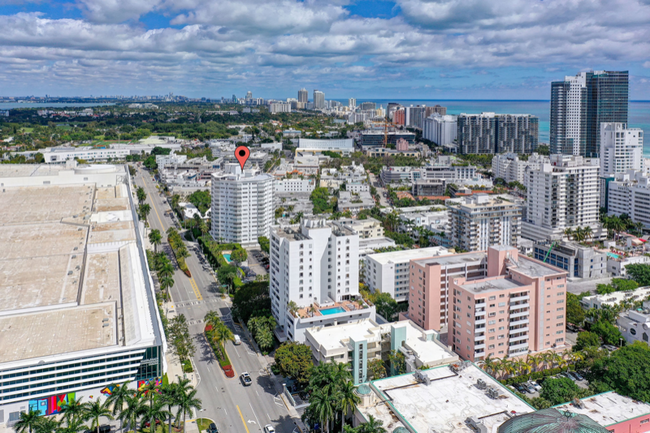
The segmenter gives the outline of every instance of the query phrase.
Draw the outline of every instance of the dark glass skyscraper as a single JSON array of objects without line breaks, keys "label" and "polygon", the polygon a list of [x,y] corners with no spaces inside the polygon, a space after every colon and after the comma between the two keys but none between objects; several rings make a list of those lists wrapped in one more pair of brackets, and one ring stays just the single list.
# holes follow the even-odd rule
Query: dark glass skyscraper
[{"label": "dark glass skyscraper", "polygon": [[598,157],[600,146],[600,124],[604,122],[617,122],[628,123],[628,89],[629,75],[628,71],[596,71],[594,72],[582,72],[574,77],[568,76],[564,80],[551,83],[550,132],[550,149],[551,153],[574,155],[579,155],[587,157]]},{"label": "dark glass skyscraper", "polygon": [[628,71],[595,71],[590,77],[590,83],[587,96],[587,118],[586,157],[598,157],[600,150],[600,124],[604,122],[613,122],[628,123],[628,109],[629,75]]}]

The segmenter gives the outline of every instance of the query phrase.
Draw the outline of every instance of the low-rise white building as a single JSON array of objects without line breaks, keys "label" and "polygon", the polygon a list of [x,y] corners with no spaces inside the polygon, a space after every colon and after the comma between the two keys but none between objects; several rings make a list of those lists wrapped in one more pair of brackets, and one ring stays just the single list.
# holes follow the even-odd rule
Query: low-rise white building
[{"label": "low-rise white building", "polygon": [[646,309],[642,312],[630,310],[622,313],[617,320],[617,324],[621,333],[625,339],[627,343],[631,344],[638,340],[650,345],[650,310]]},{"label": "low-rise white building", "polygon": [[645,300],[650,294],[650,287],[641,287],[631,291],[622,291],[601,295],[595,295],[584,297],[580,302],[586,309],[597,308],[595,309],[602,308],[605,306],[613,307],[624,301],[628,301],[635,302]]},{"label": "low-rise white building", "polygon": [[368,363],[377,360],[388,362],[391,351],[400,351],[405,355],[407,364],[407,373],[422,367],[433,367],[450,363],[458,360],[458,356],[439,341],[439,334],[432,330],[425,331],[409,320],[393,323],[379,324],[370,318],[358,321],[334,326],[325,327],[321,326],[307,329],[305,333],[305,343],[311,348],[313,357],[317,363],[334,362],[351,365],[353,379],[355,386],[369,381]]},{"label": "low-rise white building", "polygon": [[291,179],[286,179],[276,180],[274,184],[276,194],[277,193],[311,193],[315,188],[315,179]]},{"label": "low-rise white building", "polygon": [[607,260],[607,270],[613,277],[622,278],[627,278],[626,266],[632,264],[650,264],[650,257],[644,255],[640,255],[625,257],[614,257],[610,255]]},{"label": "low-rise white building", "polygon": [[382,253],[368,255],[366,258],[365,273],[365,284],[374,292],[387,293],[398,302],[408,301],[409,289],[409,264],[410,260],[414,260],[449,254],[449,251],[443,247],[438,246],[436,247],[424,248],[401,251]]}]

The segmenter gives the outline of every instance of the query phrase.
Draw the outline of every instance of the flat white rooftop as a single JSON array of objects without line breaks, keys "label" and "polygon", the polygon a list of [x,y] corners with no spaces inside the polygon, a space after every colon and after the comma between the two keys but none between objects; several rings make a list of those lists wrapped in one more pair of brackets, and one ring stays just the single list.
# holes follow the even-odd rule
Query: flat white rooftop
[{"label": "flat white rooftop", "polygon": [[383,265],[390,262],[395,263],[406,263],[414,259],[419,259],[427,257],[438,256],[448,254],[449,252],[446,248],[438,246],[434,247],[406,250],[393,252],[380,253],[368,255],[369,258]]},{"label": "flat white rooftop", "polygon": [[[468,418],[476,417],[486,426],[488,432],[496,432],[496,428],[513,416],[533,412],[533,408],[529,406],[508,390],[473,364],[456,373],[448,365],[422,371],[431,381],[429,385],[417,382],[413,373],[371,382],[371,387],[378,398],[367,407],[359,406],[360,411],[367,420],[370,415],[382,421],[385,429],[390,432],[407,422],[417,433],[472,433],[476,431],[467,425]],[[477,379],[482,379],[488,387],[496,389],[499,397],[491,398],[486,390],[477,388]],[[381,398],[389,404],[379,404]]]},{"label": "flat white rooftop", "polygon": [[[155,344],[155,324],[150,312],[153,302],[144,281],[148,276],[142,268],[125,177],[124,168],[106,165],[96,170],[80,167],[70,170],[49,170],[48,166],[18,166],[5,170],[0,167],[0,181],[3,191],[0,195],[0,349],[0,368],[9,368],[37,358],[66,355],[71,353],[129,346]],[[39,182],[34,183],[31,177],[41,171]]]},{"label": "flat white rooftop", "polygon": [[581,409],[571,403],[566,403],[555,407],[555,408],[579,414],[586,415],[603,426],[608,426],[645,415],[650,419],[650,405],[616,393],[612,391],[586,398],[581,400],[585,407]]}]

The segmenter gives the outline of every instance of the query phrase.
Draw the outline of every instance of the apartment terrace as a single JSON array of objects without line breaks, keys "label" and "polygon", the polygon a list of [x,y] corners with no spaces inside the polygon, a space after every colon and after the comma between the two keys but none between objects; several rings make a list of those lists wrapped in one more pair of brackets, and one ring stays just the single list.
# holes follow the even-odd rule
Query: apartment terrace
[{"label": "apartment terrace", "polygon": [[357,311],[366,309],[371,306],[361,298],[357,299],[328,303],[326,305],[322,305],[315,303],[310,306],[302,308],[291,314],[295,317],[302,318],[308,318],[331,315],[332,314]]}]

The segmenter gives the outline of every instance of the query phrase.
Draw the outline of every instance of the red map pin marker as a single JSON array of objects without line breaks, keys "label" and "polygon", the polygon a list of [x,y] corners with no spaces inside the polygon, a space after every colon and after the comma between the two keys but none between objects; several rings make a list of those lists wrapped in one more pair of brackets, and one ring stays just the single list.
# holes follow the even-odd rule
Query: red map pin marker
[{"label": "red map pin marker", "polygon": [[244,166],[246,162],[250,155],[250,151],[247,146],[242,145],[238,147],[237,147],[235,151],[235,155],[236,159],[239,161],[242,171],[244,168]]}]

